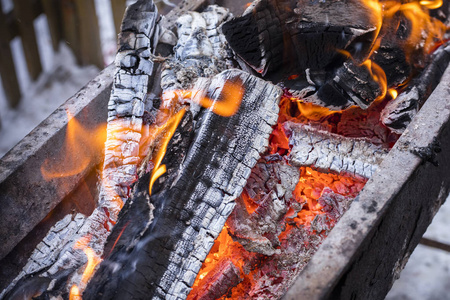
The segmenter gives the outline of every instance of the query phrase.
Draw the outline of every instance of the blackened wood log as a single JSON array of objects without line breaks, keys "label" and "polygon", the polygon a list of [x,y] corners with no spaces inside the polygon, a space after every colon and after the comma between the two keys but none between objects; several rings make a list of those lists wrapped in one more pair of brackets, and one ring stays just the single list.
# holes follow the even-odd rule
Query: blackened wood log
[{"label": "blackened wood log", "polygon": [[127,8],[121,27],[121,32],[119,36],[119,49],[115,59],[116,71],[112,92],[108,107],[107,139],[105,143],[105,154],[100,191],[99,206],[107,208],[112,220],[116,219],[121,207],[128,197],[128,188],[136,179],[138,164],[141,160],[139,148],[147,90],[150,77],[153,71],[153,62],[149,59],[158,42],[159,34],[159,17],[155,4],[150,0],[140,0]]},{"label": "blackened wood log", "polygon": [[405,130],[426,100],[440,81],[450,61],[450,45],[446,43],[434,52],[431,57],[428,65],[417,78],[411,81],[406,89],[395,99],[386,105],[382,112],[381,117],[382,123],[395,132],[401,134]]},{"label": "blackened wood log", "polygon": [[195,89],[205,91],[205,95],[219,102],[227,91],[221,91],[225,82],[240,84],[244,90],[241,106],[236,114],[228,118],[217,115],[205,109],[198,117],[196,134],[176,177],[169,187],[151,196],[151,202],[155,205],[154,220],[148,228],[143,228],[142,234],[125,248],[114,250],[111,259],[128,255],[131,259],[119,262],[120,271],[112,268],[118,262],[106,260],[94,277],[84,295],[85,299],[122,299],[126,298],[143,299],[173,299],[186,297],[206,256],[225,223],[235,204],[234,199],[240,194],[252,168],[268,144],[268,138],[277,119],[278,103],[281,93],[281,89],[255,77],[238,70],[229,70],[221,73],[209,81],[201,80]]},{"label": "blackened wood log", "polygon": [[340,174],[348,174],[365,178],[370,178],[388,152],[388,150],[373,144],[362,138],[348,138],[322,130],[316,129],[306,125],[287,122],[283,125],[289,136],[289,142],[292,147],[289,158],[289,163],[294,166],[311,166],[320,170],[327,172],[331,171]]},{"label": "blackened wood log", "polygon": [[382,98],[386,83],[375,79],[373,75],[373,70],[366,65],[358,65],[355,61],[350,59],[342,64],[343,65],[332,72],[317,71],[319,72],[313,72],[308,69],[305,76],[299,77],[294,80],[283,81],[283,85],[287,87],[289,93],[305,102],[310,103],[328,108],[332,110],[341,110],[356,105],[366,110],[376,99]]},{"label": "blackened wood log", "polygon": [[242,16],[224,24],[222,29],[231,47],[239,57],[252,67],[255,71],[276,82],[277,82],[292,74],[303,74],[306,69],[318,70],[328,68],[333,64],[342,60],[338,50],[348,50],[357,62],[363,62],[369,54],[377,32],[377,27],[381,25],[372,11],[360,1],[353,0],[344,2],[338,1],[321,1],[317,2],[302,0],[262,0],[256,2]]}]

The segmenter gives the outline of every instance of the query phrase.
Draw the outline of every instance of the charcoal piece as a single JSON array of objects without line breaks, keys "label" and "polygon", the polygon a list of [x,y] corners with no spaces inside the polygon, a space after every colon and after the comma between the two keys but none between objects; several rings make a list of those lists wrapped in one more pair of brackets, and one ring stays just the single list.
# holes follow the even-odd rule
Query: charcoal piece
[{"label": "charcoal piece", "polygon": [[201,80],[197,89],[205,91],[205,95],[219,102],[226,92],[222,90],[225,82],[242,85],[244,92],[241,105],[237,113],[229,118],[217,115],[208,109],[204,109],[198,117],[194,138],[174,179],[150,199],[155,208],[153,212],[153,220],[148,228],[144,228],[141,235],[126,247],[114,248],[110,258],[129,257],[124,261],[105,260],[89,285],[84,295],[84,299],[166,299],[185,298],[190,290],[203,261],[213,244],[214,240],[221,231],[229,214],[235,206],[234,199],[240,194],[253,167],[268,144],[268,138],[278,117],[278,102],[281,96],[281,89],[255,77],[238,70],[227,70],[209,80]]},{"label": "charcoal piece", "polygon": [[260,0],[242,16],[223,24],[222,29],[229,44],[238,57],[267,79],[277,82],[293,74],[302,74],[308,67],[313,70],[322,69],[328,69],[343,59],[338,50],[346,50],[351,53],[355,60],[359,63],[363,62],[368,56],[377,32],[378,21],[372,11],[359,0],[344,1],[272,0]]},{"label": "charcoal piece", "polygon": [[195,81],[199,77],[211,77],[230,67],[233,63],[231,61],[231,54],[224,36],[218,29],[222,23],[232,18],[232,15],[228,9],[214,5],[210,5],[202,13],[194,12],[189,12],[180,16],[176,22],[177,28],[178,41],[174,48],[174,57],[167,59],[163,65],[163,69],[161,75],[161,87],[165,90],[169,90],[190,89]]},{"label": "charcoal piece", "polygon": [[289,142],[292,147],[289,157],[289,162],[293,167],[310,166],[326,172],[334,172],[340,174],[348,174],[365,178],[370,178],[388,152],[388,150],[373,144],[362,138],[350,138],[341,136],[325,131],[316,129],[307,125],[286,122],[283,125],[288,134]]},{"label": "charcoal piece", "polygon": [[[383,95],[384,87],[381,85],[386,84],[376,80],[372,73],[366,65],[358,65],[352,60],[347,60],[341,67],[337,68],[332,77],[326,81],[322,78],[317,79],[313,74],[307,73],[307,81],[313,83],[301,88],[301,84],[288,85],[288,92],[305,102],[310,103],[328,108],[332,110],[342,110],[351,106],[356,105],[366,110],[375,100]],[[296,90],[300,87],[300,90]]]},{"label": "charcoal piece", "polygon": [[[292,192],[297,184],[299,179],[300,173],[298,169],[283,162],[273,163],[266,163],[262,160],[253,168],[250,176],[244,189],[244,193],[236,199],[236,207],[227,222],[228,230],[233,239],[239,242],[248,252],[254,252],[270,256],[281,253],[279,249],[276,249],[280,243],[278,237],[285,228],[284,222],[284,217],[288,209],[288,205],[289,201],[292,197]],[[253,210],[249,211],[248,205],[256,208]]]},{"label": "charcoal piece", "polygon": [[429,63],[419,76],[411,81],[406,89],[395,99],[388,103],[381,113],[381,122],[395,133],[402,134],[436,86],[437,86],[450,62],[450,44],[447,43],[443,45],[432,54]]},{"label": "charcoal piece", "polygon": [[410,76],[412,72],[412,68],[410,63],[408,62],[403,48],[395,42],[385,41],[387,39],[382,39],[381,45],[374,53],[371,57],[371,60],[383,69],[385,73],[388,87],[394,87],[398,86],[406,81]]},{"label": "charcoal piece", "polygon": [[241,278],[239,268],[235,266],[231,260],[225,258],[217,264],[221,267],[216,268],[206,276],[202,281],[202,289],[197,289],[195,294],[189,294],[189,298],[195,300],[201,299],[206,300],[213,300],[218,299],[222,296],[226,294],[230,289],[234,287],[241,282],[242,282],[243,278]]}]

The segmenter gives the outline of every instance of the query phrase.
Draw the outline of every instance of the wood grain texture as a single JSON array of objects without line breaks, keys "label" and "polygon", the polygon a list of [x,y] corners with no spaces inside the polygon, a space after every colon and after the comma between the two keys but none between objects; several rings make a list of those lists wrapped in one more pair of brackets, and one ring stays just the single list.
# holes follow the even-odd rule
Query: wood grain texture
[{"label": "wood grain texture", "polygon": [[132,297],[136,299],[181,299],[186,297],[205,258],[215,239],[222,229],[228,216],[234,207],[234,199],[240,194],[253,166],[268,144],[268,138],[277,119],[278,103],[282,90],[240,70],[226,70],[210,80],[201,80],[194,89],[205,91],[207,95],[218,102],[223,96],[221,88],[225,81],[242,84],[245,92],[238,112],[230,117],[221,117],[206,109],[198,116],[195,135],[173,182],[165,189],[151,197],[151,202],[155,206],[153,223],[127,247],[119,249],[110,256],[118,259],[126,255],[129,259],[120,261],[122,267],[121,272],[114,274],[115,279],[111,280],[110,262],[106,261],[98,272],[104,278],[98,282],[94,281],[88,288],[89,299],[120,299]]}]

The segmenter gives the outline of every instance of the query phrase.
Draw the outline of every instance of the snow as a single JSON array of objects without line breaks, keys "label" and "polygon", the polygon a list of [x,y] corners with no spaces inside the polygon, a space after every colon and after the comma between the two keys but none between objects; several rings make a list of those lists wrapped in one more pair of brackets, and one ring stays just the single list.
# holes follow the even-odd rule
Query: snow
[{"label": "snow", "polygon": [[[74,55],[66,44],[61,42],[58,53],[54,52],[51,43],[51,39],[45,15],[41,15],[34,22],[43,72],[34,83],[28,73],[20,38],[12,39],[11,48],[22,97],[19,106],[15,109],[11,109],[8,104],[0,81],[0,158],[65,101],[73,95],[89,81],[97,75],[100,70],[93,66],[85,66],[81,67],[77,65]],[[116,36],[111,9],[110,0],[95,0],[97,14],[99,22],[101,44],[104,57],[105,66],[113,61],[116,50]],[[10,11],[13,5],[11,0],[1,0],[3,11]]]},{"label": "snow", "polygon": [[[400,279],[395,282],[391,290],[385,300],[413,300],[417,299],[438,300],[450,299],[450,253],[445,251],[421,245],[418,245],[412,254],[405,268],[400,275]],[[450,218],[448,218],[450,211],[450,196],[436,215],[424,236],[443,243],[450,244]]]}]

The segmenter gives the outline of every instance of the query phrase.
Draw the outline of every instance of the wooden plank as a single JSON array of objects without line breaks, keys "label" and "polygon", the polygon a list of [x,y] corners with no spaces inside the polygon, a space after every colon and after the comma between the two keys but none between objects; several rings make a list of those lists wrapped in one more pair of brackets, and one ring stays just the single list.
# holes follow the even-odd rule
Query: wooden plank
[{"label": "wooden plank", "polygon": [[59,47],[59,43],[61,39],[62,35],[61,30],[61,18],[60,14],[59,1],[51,0],[42,0],[43,10],[46,16],[52,40],[52,44],[54,51],[58,51]]},{"label": "wooden plank", "polygon": [[80,36],[79,37],[81,55],[81,59],[80,63],[83,65],[89,64],[93,64],[100,68],[104,68],[104,63],[101,49],[99,29],[94,0],[76,0],[77,16]]},{"label": "wooden plank", "polygon": [[77,13],[76,6],[74,0],[60,0],[60,10],[62,25],[62,38],[65,43],[71,48],[79,64],[81,61],[81,53],[79,39],[79,29],[77,25]]},{"label": "wooden plank", "polygon": [[20,35],[22,40],[22,44],[27,65],[30,76],[33,80],[37,79],[42,70],[42,66],[41,63],[36,39],[36,35],[33,24],[34,19],[33,8],[27,0],[14,0],[14,8],[13,10],[18,20],[18,26]]},{"label": "wooden plank", "polygon": [[[19,33],[18,22],[14,12],[10,11],[4,15],[9,41],[10,41],[17,36],[19,36]],[[40,0],[31,0],[31,7],[32,7],[31,11],[33,18],[34,19],[38,17],[43,11],[42,6],[40,2]]]},{"label": "wooden plank", "polygon": [[10,106],[15,107],[19,104],[20,98],[20,89],[18,83],[14,62],[12,56],[4,14],[0,11],[0,73],[4,90],[5,90],[6,97]]},{"label": "wooden plank", "polygon": [[126,0],[111,0],[112,11],[113,13],[113,18],[115,26],[116,31],[117,35],[120,31],[120,28],[122,20],[126,6]]},{"label": "wooden plank", "polygon": [[[75,95],[69,99],[20,142],[0,160],[0,259],[10,252],[17,243],[21,240],[66,196],[74,190],[78,184],[102,159],[102,143],[99,144],[98,149],[90,157],[90,164],[80,173],[72,176],[57,178],[46,181],[41,173],[41,166],[45,159],[51,157],[58,157],[60,151],[64,144],[68,120],[67,119],[66,110],[86,128],[96,128],[106,122],[107,108],[115,68],[111,64]],[[12,220],[22,220],[26,216],[28,222],[12,222]],[[90,131],[91,138],[95,138],[95,130]]]}]

